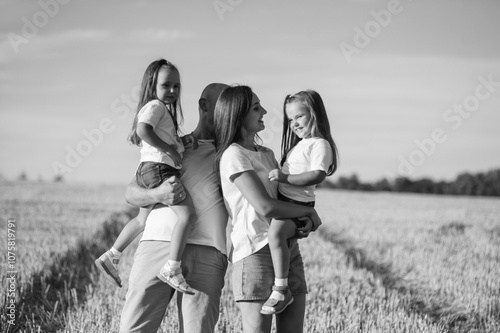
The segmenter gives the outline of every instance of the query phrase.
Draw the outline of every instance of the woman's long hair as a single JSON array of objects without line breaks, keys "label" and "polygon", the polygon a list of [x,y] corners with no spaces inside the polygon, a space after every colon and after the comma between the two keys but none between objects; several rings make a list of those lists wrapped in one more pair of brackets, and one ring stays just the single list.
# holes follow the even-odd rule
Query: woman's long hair
[{"label": "woman's long hair", "polygon": [[321,96],[315,91],[311,90],[307,90],[291,95],[287,95],[284,102],[283,111],[284,117],[282,143],[281,151],[282,155],[281,162],[281,166],[285,161],[288,153],[301,139],[291,130],[288,118],[286,114],[286,105],[293,103],[299,103],[303,106],[310,112],[311,132],[311,137],[317,137],[322,138],[328,141],[332,149],[333,157],[333,162],[329,167],[327,175],[331,175],[336,171],[338,162],[338,151],[331,134],[327,113]]},{"label": "woman's long hair", "polygon": [[[128,141],[135,145],[140,146],[141,144],[141,140],[136,131],[138,119],[138,114],[144,105],[153,100],[158,99],[156,92],[156,87],[158,79],[158,73],[163,66],[171,70],[179,71],[175,65],[164,59],[160,59],[151,63],[147,68],[143,76],[141,87],[140,97],[131,131],[128,137]],[[177,133],[181,135],[179,128],[183,120],[183,115],[180,101],[181,93],[181,87],[179,84],[179,94],[177,99],[173,104],[173,110],[169,110],[172,116]]]},{"label": "woman's long hair", "polygon": [[239,86],[227,87],[220,95],[215,106],[214,117],[214,122],[216,137],[216,159],[215,159],[217,175],[219,175],[221,157],[225,150],[233,143],[241,139],[241,131],[244,120],[250,110],[253,96],[253,93],[251,87],[240,85]]}]

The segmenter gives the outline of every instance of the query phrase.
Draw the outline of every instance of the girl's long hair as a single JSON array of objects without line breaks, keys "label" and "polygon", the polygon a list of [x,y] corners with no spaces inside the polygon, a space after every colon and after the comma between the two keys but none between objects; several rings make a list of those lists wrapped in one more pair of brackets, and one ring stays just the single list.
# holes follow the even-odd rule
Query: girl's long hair
[{"label": "girl's long hair", "polygon": [[[164,66],[171,70],[179,71],[175,65],[164,59],[159,59],[152,62],[147,68],[143,76],[139,101],[136,112],[131,131],[128,137],[128,141],[135,145],[140,146],[141,144],[141,140],[136,131],[138,119],[138,114],[144,105],[153,100],[158,99],[156,92],[156,87],[158,79],[158,71]],[[179,85],[179,94],[177,99],[173,104],[173,110],[169,110],[174,122],[176,132],[180,135],[179,125],[182,125],[183,117],[182,109],[180,101],[181,93],[181,85]]]},{"label": "girl's long hair", "polygon": [[250,87],[241,85],[238,86],[228,87],[220,94],[215,107],[214,116],[214,122],[216,137],[216,157],[215,159],[217,175],[219,176],[220,164],[221,157],[225,150],[233,143],[241,139],[241,130],[243,122],[251,107],[253,93]]},{"label": "girl's long hair", "polygon": [[286,105],[292,103],[299,103],[303,106],[310,112],[311,132],[311,136],[322,138],[328,141],[332,149],[333,157],[333,162],[329,167],[327,174],[328,176],[333,174],[337,170],[338,158],[338,151],[335,143],[331,135],[330,126],[326,110],[322,98],[316,91],[311,90],[307,90],[291,95],[287,95],[284,102],[283,111],[284,116],[281,152],[282,153],[281,166],[285,161],[288,153],[301,139],[290,129],[289,120],[286,114]]}]

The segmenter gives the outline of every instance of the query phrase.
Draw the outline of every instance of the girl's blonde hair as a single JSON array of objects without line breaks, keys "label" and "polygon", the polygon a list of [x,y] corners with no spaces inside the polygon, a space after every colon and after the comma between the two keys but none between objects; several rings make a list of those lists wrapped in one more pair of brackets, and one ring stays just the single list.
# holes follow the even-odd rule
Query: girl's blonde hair
[{"label": "girl's blonde hair", "polygon": [[322,138],[328,141],[332,149],[333,155],[333,162],[329,167],[327,175],[331,175],[336,171],[338,162],[338,151],[335,143],[331,135],[330,127],[326,110],[322,98],[316,91],[310,90],[305,90],[292,95],[287,95],[284,102],[283,111],[284,115],[283,130],[282,145],[281,149],[282,154],[281,165],[285,162],[288,153],[301,139],[290,129],[289,120],[286,114],[286,105],[293,103],[299,103],[303,106],[310,112],[311,132],[311,136]]},{"label": "girl's blonde hair", "polygon": [[[143,76],[140,97],[131,131],[128,137],[128,141],[135,145],[140,146],[141,144],[141,140],[136,131],[138,119],[138,114],[144,105],[153,100],[158,99],[156,92],[156,87],[158,79],[158,73],[163,66],[171,70],[179,71],[175,65],[164,59],[160,59],[151,63],[147,68]],[[173,110],[169,110],[174,121],[177,134],[181,134],[179,128],[183,120],[183,115],[180,100],[181,87],[179,84],[179,96],[173,104]]]}]

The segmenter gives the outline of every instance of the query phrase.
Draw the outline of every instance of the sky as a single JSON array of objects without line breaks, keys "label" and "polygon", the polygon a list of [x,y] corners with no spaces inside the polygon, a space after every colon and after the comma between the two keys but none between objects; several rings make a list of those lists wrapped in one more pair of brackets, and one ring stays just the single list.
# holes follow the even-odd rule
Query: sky
[{"label": "sky", "polygon": [[307,89],[316,90],[323,98],[340,158],[339,171],[329,179],[356,174],[363,182],[400,176],[414,179],[427,177],[438,180],[451,180],[463,172],[483,172],[500,167],[500,44],[498,40],[500,0],[359,0],[315,1],[293,0],[282,1],[246,0],[150,1],[43,0],[34,1],[0,0],[0,173],[3,178],[14,179],[24,172],[31,179],[52,180],[56,174],[63,174],[65,181],[126,184],[133,178],[139,159],[139,149],[126,141],[136,110],[138,88],[147,64],[164,57],[178,66],[181,75],[185,133],[192,132],[198,120],[197,100],[204,87],[211,82],[250,85],[268,112],[264,119],[267,129],[261,133],[262,140],[279,158],[282,128],[282,106],[285,95]]}]

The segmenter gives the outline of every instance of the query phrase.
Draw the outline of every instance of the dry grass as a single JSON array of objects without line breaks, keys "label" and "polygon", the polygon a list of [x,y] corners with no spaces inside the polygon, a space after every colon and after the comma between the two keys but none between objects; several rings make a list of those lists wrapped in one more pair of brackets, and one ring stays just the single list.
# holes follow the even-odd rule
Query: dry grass
[{"label": "dry grass", "polygon": [[[300,242],[309,286],[305,332],[500,332],[500,246],[500,201],[496,199],[354,192],[342,191],[330,192],[323,190],[319,192],[317,207],[325,223],[319,232]],[[104,332],[117,331],[127,285],[120,289],[107,282],[94,268],[93,259],[110,244],[122,226],[135,211],[111,215],[111,211],[124,211],[123,188],[76,188],[66,185],[12,185],[0,198],[3,218],[16,216],[19,220],[18,265],[21,284],[19,308],[22,313],[18,329],[28,332],[45,331],[72,332]],[[232,297],[231,287],[227,278],[223,292],[218,332],[240,332],[241,318]],[[178,325],[175,302],[171,302],[160,332],[177,332]],[[122,280],[126,281],[135,249],[136,243],[124,253]],[[5,247],[5,238],[0,243]]]},{"label": "dry grass", "polygon": [[330,241],[348,256],[355,266],[369,271],[383,280],[386,288],[408,294],[408,309],[430,317],[451,332],[500,332],[500,264],[500,244],[497,231],[500,225],[500,200],[483,198],[385,194],[337,192],[331,195],[320,195],[319,205],[329,208],[332,213],[325,220],[325,226],[322,230],[323,237]]}]

